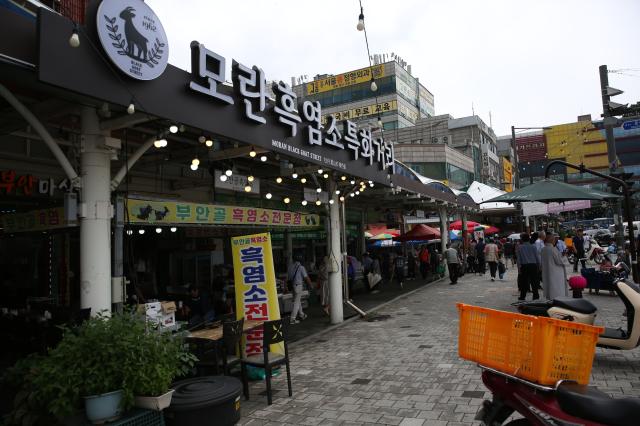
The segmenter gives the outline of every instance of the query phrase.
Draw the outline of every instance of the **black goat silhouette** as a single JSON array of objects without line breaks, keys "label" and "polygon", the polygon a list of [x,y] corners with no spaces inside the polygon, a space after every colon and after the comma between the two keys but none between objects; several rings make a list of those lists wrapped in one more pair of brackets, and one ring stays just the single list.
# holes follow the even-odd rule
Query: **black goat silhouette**
[{"label": "black goat silhouette", "polygon": [[156,220],[163,220],[169,211],[169,210],[165,205],[164,210],[161,211],[157,210],[154,211]]},{"label": "black goat silhouette", "polygon": [[[119,16],[125,21],[124,27],[127,44],[127,55],[135,59],[138,59],[144,62],[148,61],[147,54],[148,56],[148,50],[147,46],[148,40],[136,29],[132,19],[136,16],[133,12],[136,10],[130,6],[121,12]],[[136,52],[136,47],[137,49],[137,55]]]},{"label": "black goat silhouette", "polygon": [[150,217],[149,216],[153,211],[153,209],[151,205],[148,205],[140,209],[140,213],[136,216],[140,219],[142,220],[146,220]]}]

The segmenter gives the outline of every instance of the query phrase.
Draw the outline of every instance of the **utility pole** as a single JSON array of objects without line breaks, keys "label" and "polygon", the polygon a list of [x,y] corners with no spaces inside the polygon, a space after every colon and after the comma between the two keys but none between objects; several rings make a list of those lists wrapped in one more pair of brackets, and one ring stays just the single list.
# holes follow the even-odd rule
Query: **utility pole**
[{"label": "utility pole", "polygon": [[[617,125],[617,118],[612,115],[612,110],[623,105],[620,105],[610,101],[611,96],[615,96],[624,93],[620,90],[609,87],[607,65],[600,65],[599,70],[603,111],[603,118],[605,130],[608,156],[609,170],[610,176],[617,172],[617,162],[618,164],[613,127]],[[614,213],[614,219],[616,226],[616,243],[618,247],[625,247],[625,243],[621,201],[615,201]],[[631,227],[633,226],[630,222],[627,226]],[[633,244],[634,240],[629,242]]]}]

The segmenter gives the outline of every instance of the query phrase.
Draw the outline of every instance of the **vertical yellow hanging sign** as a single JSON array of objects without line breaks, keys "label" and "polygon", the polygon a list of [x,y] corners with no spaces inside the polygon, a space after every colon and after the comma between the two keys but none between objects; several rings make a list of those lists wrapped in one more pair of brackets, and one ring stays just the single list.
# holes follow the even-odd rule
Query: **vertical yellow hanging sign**
[{"label": "vertical yellow hanging sign", "polygon": [[[263,321],[279,319],[280,315],[276,286],[276,282],[270,233],[256,234],[231,238],[234,268],[234,277],[236,308],[236,317],[239,319]],[[263,350],[263,332],[262,327],[248,332],[245,336],[244,348],[246,356],[262,354]],[[271,351],[283,353],[283,348],[281,344],[272,346]]]}]

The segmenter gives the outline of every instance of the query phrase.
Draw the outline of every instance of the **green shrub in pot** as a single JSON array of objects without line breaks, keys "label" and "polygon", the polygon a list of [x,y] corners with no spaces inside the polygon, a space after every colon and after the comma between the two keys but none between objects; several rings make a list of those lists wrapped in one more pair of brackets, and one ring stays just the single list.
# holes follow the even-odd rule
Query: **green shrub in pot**
[{"label": "green shrub in pot", "polygon": [[124,314],[102,315],[90,319],[77,328],[65,328],[62,341],[45,356],[31,359],[27,366],[19,365],[12,370],[12,380],[16,381],[16,375],[22,375],[22,385],[14,403],[14,409],[8,418],[13,420],[12,424],[24,419],[24,412],[44,414],[62,419],[76,413],[82,408],[83,397],[102,394],[118,390],[123,390],[122,408],[126,410],[133,405],[135,395],[144,392],[153,393],[168,389],[173,378],[189,370],[194,358],[186,350],[181,339],[148,328],[144,318],[134,313],[129,312]]}]

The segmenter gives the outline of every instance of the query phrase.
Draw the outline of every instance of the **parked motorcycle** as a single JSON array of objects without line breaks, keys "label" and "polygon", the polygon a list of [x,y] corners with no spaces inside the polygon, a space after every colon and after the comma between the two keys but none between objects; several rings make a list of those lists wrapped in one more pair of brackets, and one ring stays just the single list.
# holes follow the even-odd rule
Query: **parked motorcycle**
[{"label": "parked motorcycle", "polygon": [[523,426],[527,425],[542,426],[601,426],[605,425],[628,426],[637,425],[640,411],[640,398],[623,398],[615,399],[591,386],[582,385],[568,381],[561,381],[554,387],[544,386],[481,366],[484,370],[481,379],[494,396],[491,401],[485,400],[475,419],[488,426],[500,426],[516,411],[525,418],[510,421],[507,426]]},{"label": "parked motorcycle", "polygon": [[585,260],[589,260],[593,261],[597,264],[601,264],[604,260],[605,250],[596,242],[592,240],[589,250],[585,253],[585,257],[580,259],[577,258],[577,253],[572,246],[568,251],[567,257],[570,264],[574,264],[576,261]]},{"label": "parked motorcycle", "polygon": [[[626,350],[635,348],[640,345],[640,286],[630,280],[620,279],[613,282],[614,290],[625,306],[627,321],[627,330],[608,328],[599,336],[597,345],[605,348]],[[568,321],[574,321],[585,324],[593,325],[597,314],[597,307],[587,299],[557,298],[549,301],[518,302],[514,304],[520,313],[539,316],[545,316]]]}]

